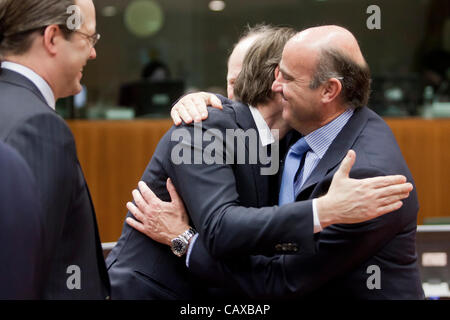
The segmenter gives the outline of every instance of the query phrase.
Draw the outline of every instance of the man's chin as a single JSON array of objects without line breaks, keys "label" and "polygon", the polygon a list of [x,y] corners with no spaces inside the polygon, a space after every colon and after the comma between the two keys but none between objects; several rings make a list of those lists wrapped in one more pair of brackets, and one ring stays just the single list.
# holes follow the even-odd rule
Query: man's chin
[{"label": "man's chin", "polygon": [[65,98],[77,95],[78,94],[82,91],[82,87],[83,86],[79,85],[77,86],[71,90],[69,92],[69,90],[63,94],[60,98]]}]

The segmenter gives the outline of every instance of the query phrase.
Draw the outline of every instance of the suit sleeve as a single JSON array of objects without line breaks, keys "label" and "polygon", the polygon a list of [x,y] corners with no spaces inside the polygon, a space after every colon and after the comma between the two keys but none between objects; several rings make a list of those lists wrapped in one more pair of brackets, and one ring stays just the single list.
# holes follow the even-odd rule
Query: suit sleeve
[{"label": "suit sleeve", "polygon": [[[174,163],[172,154],[168,172],[172,172],[172,179],[186,206],[194,225],[198,231],[208,251],[215,257],[222,257],[253,254],[274,255],[277,251],[277,244],[284,243],[296,244],[298,250],[289,253],[314,252],[315,248],[313,229],[312,200],[286,205],[281,207],[247,208],[240,205],[239,195],[236,189],[236,182],[233,165],[227,164],[225,151],[222,160],[222,165],[219,160],[209,164],[202,160],[199,164],[195,164],[195,156],[201,157],[211,142],[205,141],[195,142],[196,129],[192,126],[185,126],[173,131],[175,133],[180,130],[171,143],[170,149],[179,155],[177,148],[191,154],[191,164],[184,163],[180,164]],[[223,112],[210,109],[209,117],[200,130],[200,135],[207,130],[214,137],[211,141],[220,140],[226,129],[234,129],[236,125],[233,121],[219,114]],[[182,135],[186,135],[187,139],[177,139]]]},{"label": "suit sleeve", "polygon": [[[359,266],[373,256],[400,232],[407,222],[404,217],[411,216],[408,211],[417,212],[418,208],[415,194],[412,194],[404,203],[401,209],[364,223],[349,225],[332,225],[319,234],[318,250],[316,254],[280,255],[271,257],[255,256],[249,256],[238,259],[226,259],[218,260],[209,255],[203,243],[197,241],[192,249],[189,262],[189,269],[197,276],[211,284],[230,287],[244,293],[253,298],[279,298],[300,297],[308,294]],[[373,169],[363,169],[353,172],[352,176],[356,178],[362,178],[385,175],[381,172]]]},{"label": "suit sleeve", "polygon": [[0,299],[36,299],[41,298],[43,279],[42,261],[43,235],[41,216],[41,207],[35,191],[35,182],[31,172],[23,159],[11,148],[0,144],[0,202],[0,262],[1,266],[0,279]]},{"label": "suit sleeve", "polygon": [[46,258],[54,257],[54,250],[61,237],[66,216],[71,211],[69,207],[75,186],[75,179],[77,172],[77,161],[74,140],[69,128],[61,118],[55,114],[48,113],[32,116],[16,127],[5,141],[19,152],[30,168],[36,182],[38,195],[42,206],[42,212],[44,216],[46,252]]}]

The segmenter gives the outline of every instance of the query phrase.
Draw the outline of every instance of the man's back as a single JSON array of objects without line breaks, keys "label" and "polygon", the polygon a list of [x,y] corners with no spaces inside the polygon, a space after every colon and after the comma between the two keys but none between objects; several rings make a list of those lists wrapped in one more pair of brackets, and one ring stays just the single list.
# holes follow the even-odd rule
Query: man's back
[{"label": "man's back", "polygon": [[[192,193],[183,197],[185,203],[189,211],[193,203],[203,207],[192,210],[191,219],[204,214],[210,208],[215,205],[219,206],[225,196],[219,192],[219,184],[232,184],[238,198],[240,205],[248,207],[259,207],[271,205],[269,194],[269,176],[259,176],[259,164],[247,164],[223,166],[212,166],[204,163],[198,164],[181,164],[175,171],[172,162],[172,150],[178,139],[174,140],[178,133],[191,134],[195,129],[189,125],[181,128],[172,127],[160,141],[151,161],[144,173],[142,180],[147,183],[158,197],[165,201],[170,201],[170,197],[165,185],[169,176],[183,196],[183,190],[189,189]],[[125,222],[122,234],[117,245],[106,259],[111,281],[113,299],[171,299],[210,298],[207,287],[199,284],[196,278],[190,275],[183,259],[176,257],[169,248],[154,241],[130,227]],[[252,127],[256,128],[248,107],[241,104],[237,107],[229,101],[229,105],[224,103],[224,111],[210,110],[210,118],[202,124],[201,134],[210,129],[215,129],[224,134],[227,129],[241,129],[246,130]],[[203,179],[198,185],[185,185],[195,179]],[[225,294],[219,290],[215,290],[216,294]],[[246,119],[239,124],[239,117]],[[200,188],[205,188],[206,192],[200,191]],[[242,151],[248,155],[248,149]],[[132,217],[131,213],[127,213],[127,217]],[[254,185],[259,182],[258,188]],[[209,172],[206,176],[204,170]],[[218,212],[212,212],[213,216]]]},{"label": "man's back", "polygon": [[17,150],[25,160],[30,168],[36,181],[38,194],[42,203],[45,235],[44,257],[47,265],[44,293],[44,298],[55,299],[104,299],[108,294],[108,280],[101,249],[94,211],[87,186],[77,158],[74,139],[66,123],[48,106],[37,88],[26,78],[15,72],[2,69],[0,75],[0,139]]}]

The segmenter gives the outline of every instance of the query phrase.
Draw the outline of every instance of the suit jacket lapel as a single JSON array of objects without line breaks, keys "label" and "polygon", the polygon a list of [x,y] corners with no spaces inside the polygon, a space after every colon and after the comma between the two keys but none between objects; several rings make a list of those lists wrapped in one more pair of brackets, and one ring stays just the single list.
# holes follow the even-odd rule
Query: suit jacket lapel
[{"label": "suit jacket lapel", "polygon": [[368,120],[368,110],[365,106],[357,109],[344,127],[334,140],[325,154],[302,187],[297,198],[303,199],[306,195],[302,194],[311,187],[315,185],[323,179],[325,175],[329,173],[333,169],[341,162],[360,134]]},{"label": "suit jacket lapel", "polygon": [[[255,183],[255,188],[257,196],[258,202],[261,205],[266,204],[269,198],[269,176],[261,176],[261,171],[262,165],[258,155],[256,164],[251,164],[252,171]],[[239,127],[245,131],[249,129],[255,130],[257,134],[257,139],[258,147],[261,148],[260,137],[255,123],[252,115],[248,106],[239,102],[235,102],[233,106],[236,113],[236,121]],[[245,144],[248,155],[251,149],[249,145],[249,139],[246,139]]]},{"label": "suit jacket lapel", "polygon": [[42,101],[52,110],[54,110],[49,106],[48,106],[47,102],[42,94],[38,88],[28,79],[22,75],[14,71],[8,69],[0,68],[0,82],[5,82],[25,88],[26,88],[31,91]]}]

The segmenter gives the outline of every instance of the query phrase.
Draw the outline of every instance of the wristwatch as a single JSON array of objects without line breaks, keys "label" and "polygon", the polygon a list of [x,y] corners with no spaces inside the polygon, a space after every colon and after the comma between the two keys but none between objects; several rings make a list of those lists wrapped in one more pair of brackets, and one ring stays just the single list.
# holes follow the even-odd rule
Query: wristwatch
[{"label": "wristwatch", "polygon": [[175,238],[171,240],[171,249],[174,254],[179,257],[182,257],[187,251],[189,243],[189,241],[197,232],[191,227],[188,229],[183,233]]}]

